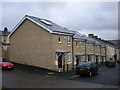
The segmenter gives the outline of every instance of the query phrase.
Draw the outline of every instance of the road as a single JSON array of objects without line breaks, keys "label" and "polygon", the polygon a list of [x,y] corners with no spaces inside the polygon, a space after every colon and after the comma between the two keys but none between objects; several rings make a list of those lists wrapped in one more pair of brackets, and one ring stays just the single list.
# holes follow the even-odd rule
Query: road
[{"label": "road", "polygon": [[14,70],[3,70],[2,73],[2,83],[4,87],[11,88],[116,88],[118,85],[118,69],[120,65],[116,65],[118,66],[113,68],[108,68],[104,66],[100,68],[99,74],[91,77],[85,76],[81,76],[75,75],[75,74],[74,70],[73,72],[60,73],[50,72],[44,71],[46,72],[41,71],[37,72],[33,72],[32,70],[29,70],[17,68]]},{"label": "road", "polygon": [[109,85],[113,85],[118,86],[118,83],[120,86],[120,82],[118,80],[119,78],[118,77],[119,74],[120,75],[119,73],[118,75],[118,67],[119,69],[120,65],[116,65],[118,66],[112,68],[111,66],[111,68],[107,67],[103,66],[105,67],[100,68],[100,70],[98,74],[99,75],[95,75],[91,77],[87,76],[83,75],[85,76],[79,76],[77,75],[72,77],[71,80],[74,80],[83,82],[87,82],[100,84]]}]

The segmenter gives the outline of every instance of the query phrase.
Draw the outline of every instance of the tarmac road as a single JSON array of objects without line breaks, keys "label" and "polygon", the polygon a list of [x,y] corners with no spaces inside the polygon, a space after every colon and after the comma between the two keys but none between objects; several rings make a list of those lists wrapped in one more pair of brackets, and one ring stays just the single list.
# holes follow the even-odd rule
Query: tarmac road
[{"label": "tarmac road", "polygon": [[43,71],[45,70],[34,72],[32,70],[28,70],[24,69],[24,70],[19,68],[20,66],[13,70],[3,70],[2,75],[2,82],[3,86],[7,87],[8,88],[117,88],[118,86],[118,68],[119,68],[118,66],[113,68],[109,68],[105,67],[99,68],[102,70],[100,70],[98,75],[90,77],[86,76],[81,76],[75,75],[75,74],[74,70],[73,72],[59,73],[48,71]]},{"label": "tarmac road", "polygon": [[83,75],[85,76],[79,76],[77,75],[72,77],[71,80],[74,80],[83,82],[87,82],[100,84],[109,85],[113,85],[118,86],[119,85],[120,87],[120,81],[119,83],[120,79],[119,81],[120,77],[119,79],[120,72],[117,70],[120,70],[120,64],[119,64],[115,67],[109,67],[111,68],[104,66],[102,68],[101,67],[99,72],[98,75],[95,75],[91,77],[87,76]]}]

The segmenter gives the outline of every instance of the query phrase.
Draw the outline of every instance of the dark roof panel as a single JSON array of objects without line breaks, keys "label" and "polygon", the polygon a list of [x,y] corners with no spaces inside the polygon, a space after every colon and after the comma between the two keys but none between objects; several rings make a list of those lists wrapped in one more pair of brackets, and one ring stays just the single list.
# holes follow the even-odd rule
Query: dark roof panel
[{"label": "dark roof panel", "polygon": [[41,25],[54,32],[58,32],[63,33],[73,34],[74,33],[70,30],[66,28],[60,26],[53,22],[49,20],[36,17],[32,16],[28,16],[27,14],[27,18],[28,17]]}]

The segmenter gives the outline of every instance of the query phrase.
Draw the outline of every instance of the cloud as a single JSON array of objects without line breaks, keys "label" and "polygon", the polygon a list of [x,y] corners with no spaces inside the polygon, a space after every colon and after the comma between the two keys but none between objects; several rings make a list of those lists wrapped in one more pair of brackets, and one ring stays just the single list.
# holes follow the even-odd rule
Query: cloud
[{"label": "cloud", "polygon": [[95,36],[99,36],[97,37],[105,40],[118,39],[119,34],[118,36],[118,30],[110,29],[112,30],[108,29],[110,30],[103,30],[105,29],[101,30],[95,30],[97,29],[89,30],[84,29],[79,31],[78,29],[79,32],[83,34],[86,34],[88,37],[88,34],[94,34]]},{"label": "cloud", "polygon": [[[94,32],[92,33],[100,34],[98,35],[107,39],[116,39],[115,37],[111,36],[112,32],[115,34],[117,34],[118,22],[118,4],[114,2],[89,2],[91,3],[83,2],[63,2],[57,3],[59,2],[29,2],[20,3],[16,2],[4,2],[6,3],[2,3],[2,26],[0,26],[0,28],[4,28],[6,25],[11,31],[14,27],[26,14],[35,16],[48,19],[53,21],[61,26],[65,27],[69,29],[81,31],[86,30],[83,32],[89,33]],[[103,36],[104,34],[108,36]],[[109,31],[109,36],[108,34]]]}]

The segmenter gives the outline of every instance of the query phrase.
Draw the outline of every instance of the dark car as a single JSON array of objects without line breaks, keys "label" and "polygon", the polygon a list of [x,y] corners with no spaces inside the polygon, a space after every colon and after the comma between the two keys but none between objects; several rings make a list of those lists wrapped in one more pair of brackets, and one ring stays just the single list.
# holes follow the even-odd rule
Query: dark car
[{"label": "dark car", "polygon": [[90,76],[94,75],[92,74],[97,74],[97,73],[99,69],[97,65],[98,64],[96,64],[93,62],[80,62],[76,67],[76,74],[83,75],[84,74],[88,74]]},{"label": "dark car", "polygon": [[120,63],[120,60],[117,60],[117,63]]},{"label": "dark car", "polygon": [[113,60],[110,60],[106,61],[106,66],[109,67],[115,67],[116,66],[116,62]]}]

